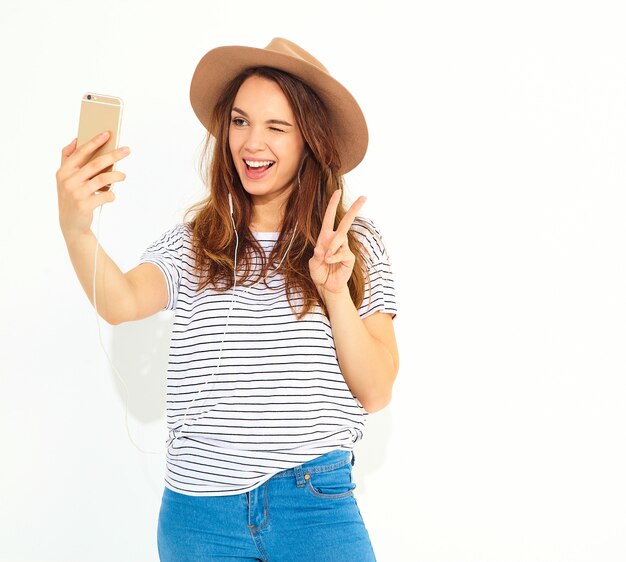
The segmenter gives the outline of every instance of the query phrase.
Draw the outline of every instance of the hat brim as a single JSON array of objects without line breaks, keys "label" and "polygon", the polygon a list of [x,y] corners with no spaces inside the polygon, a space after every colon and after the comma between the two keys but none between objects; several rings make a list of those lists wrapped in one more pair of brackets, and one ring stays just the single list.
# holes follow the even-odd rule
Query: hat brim
[{"label": "hat brim", "polygon": [[366,121],[359,105],[347,89],[336,80],[309,62],[284,54],[264,49],[242,46],[224,46],[213,49],[205,54],[198,64],[193,75],[190,88],[190,99],[193,110],[198,118],[208,131],[211,113],[225,86],[241,72],[248,68],[258,66],[267,66],[286,71],[298,77],[314,89],[329,110],[331,125],[336,136],[341,160],[340,173],[344,174],[358,165],[362,160],[366,152],[368,143],[368,131]]}]

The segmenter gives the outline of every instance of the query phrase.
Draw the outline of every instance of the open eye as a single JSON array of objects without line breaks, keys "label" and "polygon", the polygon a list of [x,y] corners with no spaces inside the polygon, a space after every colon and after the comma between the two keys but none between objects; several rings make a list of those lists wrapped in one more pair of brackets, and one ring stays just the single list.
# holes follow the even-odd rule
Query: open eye
[{"label": "open eye", "polygon": [[242,118],[238,117],[234,117],[231,121],[232,124],[238,125],[238,121],[244,122],[246,121]]}]

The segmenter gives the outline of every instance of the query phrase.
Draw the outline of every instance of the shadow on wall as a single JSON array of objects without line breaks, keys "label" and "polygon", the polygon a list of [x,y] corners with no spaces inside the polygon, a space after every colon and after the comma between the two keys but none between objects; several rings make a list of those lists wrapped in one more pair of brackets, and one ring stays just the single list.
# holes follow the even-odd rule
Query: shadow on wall
[{"label": "shadow on wall", "polygon": [[[165,419],[165,404],[169,345],[174,316],[172,312],[158,313],[140,321],[128,322],[112,327],[112,335],[110,357],[128,389],[128,413],[137,421],[131,427],[131,435],[137,424],[151,423]],[[122,404],[125,398],[122,384],[111,368],[111,373]],[[166,433],[164,433],[162,447],[165,443]]]},{"label": "shadow on wall", "polygon": [[[109,355],[128,389],[128,403],[129,425],[131,434],[140,447],[147,450],[163,450],[163,459],[165,459],[165,444],[167,433],[165,420],[167,375],[170,337],[174,318],[174,312],[164,311],[139,321],[128,322],[112,327],[112,337]],[[353,476],[357,492],[367,493],[367,476],[382,468],[385,463],[386,453],[392,429],[392,409],[388,406],[375,414],[370,414],[367,419],[363,439],[357,442],[354,449],[355,461]],[[109,365],[111,375],[122,406],[125,398],[122,384]],[[154,429],[149,429],[149,435],[142,435],[142,425],[152,424],[162,420],[162,433],[156,436]]]},{"label": "shadow on wall", "polygon": [[358,497],[359,492],[367,494],[368,490],[366,483],[369,475],[375,473],[386,464],[387,451],[393,426],[393,421],[390,404],[381,411],[369,415],[365,426],[363,438],[355,444],[354,452],[355,462],[353,473],[353,480],[356,484],[355,493]]}]

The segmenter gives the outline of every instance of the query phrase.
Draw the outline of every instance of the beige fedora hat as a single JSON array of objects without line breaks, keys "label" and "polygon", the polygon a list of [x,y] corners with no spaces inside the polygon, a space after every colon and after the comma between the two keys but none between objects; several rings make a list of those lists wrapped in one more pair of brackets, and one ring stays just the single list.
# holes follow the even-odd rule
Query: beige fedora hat
[{"label": "beige fedora hat", "polygon": [[255,48],[244,46],[224,46],[215,48],[207,52],[200,60],[193,75],[190,88],[190,101],[196,115],[205,128],[209,129],[210,116],[213,109],[228,82],[245,69],[257,66],[268,66],[291,73],[312,87],[328,108],[333,129],[338,140],[338,147],[341,160],[341,174],[345,173],[357,166],[365,155],[368,143],[368,130],[364,116],[357,102],[347,89],[331,76],[326,68],[308,52],[289,40],[279,37],[274,39],[264,48]]}]

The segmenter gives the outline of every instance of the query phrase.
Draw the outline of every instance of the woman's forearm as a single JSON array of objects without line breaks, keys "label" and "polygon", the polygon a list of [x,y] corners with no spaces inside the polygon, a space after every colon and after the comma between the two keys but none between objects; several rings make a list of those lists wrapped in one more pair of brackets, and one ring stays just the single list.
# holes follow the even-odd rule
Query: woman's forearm
[{"label": "woman's forearm", "polygon": [[[100,245],[98,252],[96,270],[97,274],[96,287],[97,311],[104,320],[113,325],[119,323],[119,319],[127,317],[127,312],[133,301],[132,287],[120,269]],[[94,269],[94,257],[97,241],[94,233],[90,231],[85,234],[71,237],[65,237],[66,244],[71,261],[80,282],[90,302],[94,305],[93,285]]]},{"label": "woman's forearm", "polygon": [[382,342],[371,335],[359,314],[346,287],[345,293],[324,293],[323,298],[328,311],[339,363],[344,378],[352,393],[368,412],[374,412],[383,408],[390,401],[392,387],[397,369],[391,352]]}]

